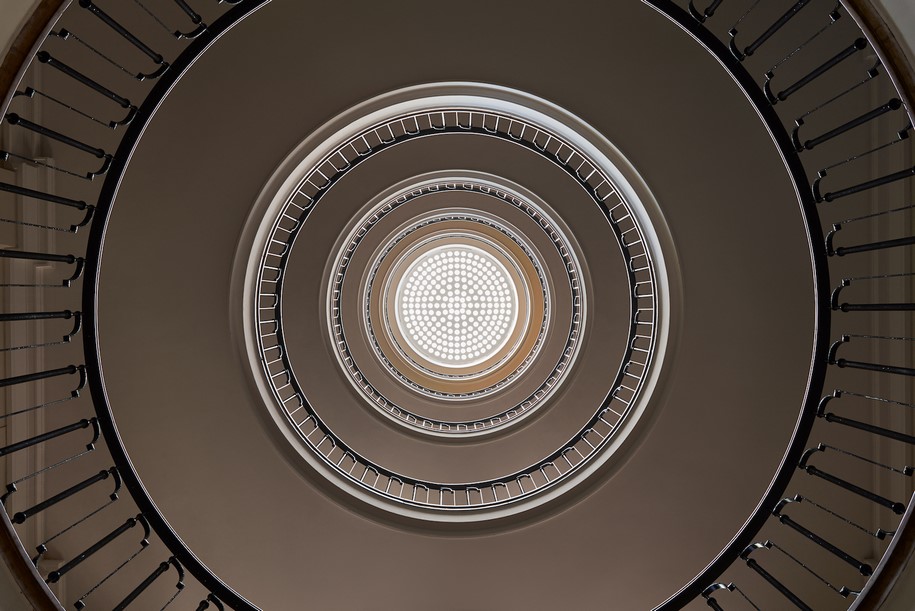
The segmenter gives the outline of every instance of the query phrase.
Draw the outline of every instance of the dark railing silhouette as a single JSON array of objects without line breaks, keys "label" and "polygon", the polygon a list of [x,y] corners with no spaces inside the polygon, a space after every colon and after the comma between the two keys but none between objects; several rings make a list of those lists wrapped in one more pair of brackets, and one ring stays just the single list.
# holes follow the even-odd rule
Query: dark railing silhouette
[{"label": "dark railing silhouette", "polygon": [[[900,551],[893,541],[901,528],[909,528],[913,502],[864,487],[854,476],[862,464],[906,481],[914,476],[912,465],[889,465],[859,449],[859,440],[914,445],[915,435],[883,425],[881,414],[915,409],[911,396],[884,396],[885,376],[914,377],[913,338],[905,336],[911,310],[911,264],[897,268],[880,257],[887,251],[911,250],[915,243],[911,215],[915,206],[899,200],[871,211],[868,198],[873,191],[913,178],[915,166],[877,170],[860,160],[884,159],[885,151],[910,143],[912,95],[877,44],[874,33],[852,23],[864,21],[851,2],[785,1],[775,13],[763,13],[777,4],[738,0],[689,1],[643,0],[695,39],[731,74],[767,127],[795,186],[808,237],[815,282],[816,338],[807,389],[794,433],[780,466],[745,525],[704,571],[658,608],[677,609],[698,598],[714,610],[757,607],[756,598],[775,595],[780,608],[810,609],[804,598],[811,585],[828,587],[842,606],[859,606],[862,592],[886,567],[848,552],[848,542],[871,538],[879,549]],[[63,459],[9,482],[3,495],[4,553],[27,565],[23,575],[41,586],[26,588],[37,608],[84,607],[95,591],[118,584],[122,610],[143,597],[144,607],[165,608],[187,591],[199,609],[256,609],[201,562],[168,524],[144,487],[123,444],[106,395],[97,342],[97,285],[102,243],[111,209],[128,161],[155,109],[181,75],[216,39],[268,0],[175,0],[169,18],[140,0],[117,8],[137,13],[129,22],[111,17],[108,2],[65,1],[38,39],[0,110],[9,130],[42,141],[54,141],[78,153],[77,166],[60,168],[12,142],[0,158],[47,168],[61,177],[53,193],[2,182],[0,188],[30,207],[54,207],[67,219],[62,226],[3,219],[39,236],[46,232],[71,236],[64,250],[1,249],[0,256],[35,266],[34,274],[8,279],[0,291],[41,291],[47,305],[33,311],[0,312],[0,325],[35,325],[56,339],[0,348],[11,362],[23,351],[40,351],[53,366],[0,378],[0,387],[28,386],[39,401],[31,406],[8,402],[0,416],[6,423],[43,413],[62,414],[67,405],[79,411],[64,424],[31,434],[0,449],[0,458],[39,446],[66,448]],[[141,539],[124,558],[101,570],[91,588],[59,602],[49,587],[119,540],[137,535]],[[73,535],[95,518],[107,520],[107,534],[47,572],[42,570],[52,541]],[[91,139],[30,119],[30,103],[48,101],[91,123],[97,132]],[[27,551],[15,538],[31,520],[58,511],[68,525]],[[824,489],[865,500],[879,515],[880,527],[871,528],[817,495]],[[70,472],[68,485],[14,509],[22,490],[51,469]],[[846,135],[865,129],[885,134],[876,146],[864,151],[850,149]],[[51,89],[27,84],[30,68],[41,65],[62,76]],[[115,68],[117,79],[102,78],[78,61],[83,52]],[[99,504],[75,512],[67,500],[94,495]],[[114,39],[133,50],[123,58],[109,50]],[[821,553],[852,569],[838,575]],[[138,575],[125,569],[146,550]],[[856,332],[863,327],[881,329],[882,335]],[[847,434],[859,435],[854,448],[847,445]],[[178,582],[164,588],[170,573]]]}]

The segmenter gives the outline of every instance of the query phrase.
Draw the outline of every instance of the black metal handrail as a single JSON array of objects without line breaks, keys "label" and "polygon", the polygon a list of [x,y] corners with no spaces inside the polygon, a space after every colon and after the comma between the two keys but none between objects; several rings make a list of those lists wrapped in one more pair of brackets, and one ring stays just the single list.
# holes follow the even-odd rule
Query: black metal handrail
[{"label": "black metal handrail", "polygon": [[[910,301],[874,302],[846,292],[863,285],[909,278],[911,270],[888,269],[868,276],[853,275],[843,262],[892,249],[911,249],[915,244],[911,229],[883,239],[844,242],[836,235],[843,228],[888,214],[906,214],[907,205],[847,219],[833,217],[830,205],[914,177],[914,167],[842,182],[843,165],[907,139],[913,124],[905,93],[886,97],[878,104],[849,111],[842,121],[808,132],[812,110],[798,116],[791,105],[814,90],[832,95],[825,81],[875,44],[868,32],[856,31],[851,40],[842,40],[831,55],[795,77],[781,78],[781,65],[802,51],[806,43],[786,42],[780,35],[817,4],[808,0],[789,3],[774,18],[751,23],[756,2],[690,1],[685,7],[670,0],[644,0],[703,46],[732,76],[768,130],[795,188],[808,240],[816,328],[807,385],[795,429],[777,472],[743,527],[706,568],[657,609],[675,610],[700,597],[713,609],[724,609],[727,592],[750,601],[755,589],[800,609],[810,608],[793,584],[794,578],[768,565],[771,554],[780,554],[850,601],[861,587],[837,586],[800,558],[805,554],[770,537],[759,541],[761,533],[789,529],[806,543],[847,564],[865,581],[875,569],[794,513],[801,504],[812,506],[881,541],[893,541],[894,528],[869,530],[810,498],[803,486],[812,478],[896,514],[911,513],[911,501],[886,497],[851,480],[826,462],[834,457],[871,463],[902,477],[912,477],[912,467],[895,468],[831,442],[832,427],[915,446],[915,436],[870,422],[860,403],[913,407],[910,397],[883,397],[861,388],[842,389],[834,379],[841,371],[864,370],[876,376],[915,376],[911,363],[881,362],[854,350],[911,339],[904,337],[855,335],[842,329],[848,314],[876,316],[915,310]],[[145,68],[130,68],[104,55],[128,77],[146,86],[142,99],[120,93],[118,86],[97,80],[56,49],[36,47],[32,61],[60,72],[71,86],[89,90],[107,105],[123,109],[116,118],[70,106],[51,94],[28,87],[9,97],[0,114],[11,128],[75,149],[95,165],[77,169],[55,168],[83,181],[104,178],[94,204],[82,191],[49,193],[0,182],[0,191],[81,212],[68,232],[90,227],[85,252],[40,252],[22,249],[0,250],[0,257],[66,266],[68,275],[53,282],[9,282],[5,290],[28,287],[44,291],[66,289],[81,284],[81,303],[38,311],[0,313],[0,324],[52,324],[55,320],[75,318],[75,326],[61,344],[83,332],[83,360],[1,379],[0,387],[75,381],[53,400],[32,406],[9,405],[3,418],[10,418],[80,399],[85,384],[90,388],[93,415],[0,447],[0,457],[43,444],[66,443],[78,437],[76,454],[41,471],[62,467],[94,452],[101,433],[113,465],[91,475],[74,477],[70,486],[11,514],[11,524],[22,525],[41,512],[58,510],[65,500],[112,480],[115,488],[104,506],[76,519],[60,536],[118,500],[122,482],[138,512],[46,576],[49,584],[140,525],[140,550],[75,601],[76,607],[156,539],[165,549],[162,559],[140,582],[132,585],[118,608],[127,607],[174,567],[179,582],[169,604],[183,589],[189,575],[206,590],[198,608],[257,609],[203,564],[175,532],[144,487],[119,433],[107,396],[99,351],[97,287],[108,219],[130,159],[149,121],[177,81],[220,36],[270,0],[222,1],[224,13],[206,20],[186,0],[174,0],[188,22],[170,32],[181,48],[173,57],[157,49],[142,32],[132,31],[94,1],[71,2],[63,11],[84,11],[102,30],[121,38],[144,58]],[[31,120],[24,112],[9,112],[14,96],[21,102],[43,96],[111,130],[101,146]],[[878,122],[902,118],[889,143],[862,154],[837,146],[845,135]],[[99,54],[84,35],[50,24],[48,40],[78,42]],[[786,57],[767,70],[752,64],[769,49],[780,44]],[[759,584],[738,584],[728,576],[735,565],[743,565],[760,578]],[[862,84],[875,83],[888,69],[879,61],[864,73]],[[4,504],[37,472],[8,484]],[[721,28],[721,15],[738,4],[736,25]],[[0,151],[0,160],[18,158],[41,165],[22,151]],[[838,3],[825,14],[827,27],[841,18],[843,7]],[[38,544],[35,565],[48,550],[47,541]],[[839,163],[823,163],[830,152],[841,153]]]},{"label": "black metal handrail", "polygon": [[[844,335],[826,351],[824,341],[830,333],[830,311],[904,312],[914,307],[908,303],[882,303],[860,304],[838,303],[838,291],[852,282],[846,277],[829,297],[831,257],[912,246],[911,236],[833,249],[833,235],[847,223],[905,210],[907,206],[834,223],[824,247],[821,224],[827,224],[823,205],[913,176],[911,167],[833,191],[823,192],[821,183],[829,170],[848,162],[841,162],[822,170],[802,157],[805,152],[830,143],[835,138],[898,110],[909,123],[897,134],[895,142],[905,141],[913,121],[899,99],[894,97],[884,104],[868,110],[808,140],[798,138],[805,119],[779,115],[775,106],[830,72],[851,56],[873,44],[868,35],[856,39],[844,49],[775,94],[773,69],[762,72],[763,82],[756,81],[748,68],[746,60],[809,4],[799,1],[782,14],[749,46],[742,48],[737,42],[736,26],[716,34],[708,26],[723,3],[712,2],[700,10],[693,1],[688,4],[689,12],[668,0],[646,0],[699,42],[721,63],[737,82],[764,121],[778,147],[796,189],[806,219],[816,281],[817,335],[810,380],[798,425],[778,472],[756,510],[735,538],[703,572],[659,608],[676,610],[700,594],[713,609],[724,609],[715,593],[732,592],[754,605],[745,591],[732,581],[721,581],[729,566],[739,558],[791,607],[810,608],[786,581],[763,568],[752,552],[763,549],[776,549],[841,596],[854,598],[857,592],[845,586],[837,588],[815,570],[769,539],[753,544],[765,526],[776,522],[793,530],[812,544],[853,566],[866,578],[873,569],[844,551],[840,547],[783,513],[787,503],[810,501],[800,494],[782,498],[790,487],[802,487],[798,472],[818,477],[836,487],[901,515],[906,509],[906,500],[889,499],[810,464],[815,453],[831,450],[873,463],[870,459],[824,443],[816,443],[811,433],[817,419],[907,444],[915,442],[911,435],[825,411],[827,400],[844,396],[838,388],[818,401],[828,367],[865,369],[880,374],[913,376],[913,368],[837,358],[838,347],[850,340]],[[744,5],[736,23],[743,21],[756,5]],[[797,48],[791,47],[782,63],[803,49],[809,40]],[[880,528],[872,535],[881,540],[893,535]],[[906,477],[913,475],[911,466],[893,470]],[[841,17],[839,4],[829,16],[833,23]],[[880,71],[876,65],[868,72],[866,80],[876,78]],[[909,338],[882,338],[906,342]]]},{"label": "black metal handrail", "polygon": [[97,328],[99,265],[109,216],[120,185],[121,178],[147,124],[168,92],[200,55],[223,34],[251,13],[265,4],[268,0],[242,0],[191,42],[181,55],[171,63],[170,69],[163,74],[139,108],[133,121],[127,130],[115,155],[109,175],[102,187],[97,206],[97,219],[92,226],[87,250],[90,254],[83,293],[83,312],[93,312],[85,317],[84,345],[87,363],[95,364],[89,377],[89,385],[97,413],[101,414],[100,422],[115,464],[120,466],[125,484],[143,515],[147,517],[153,529],[181,565],[222,602],[234,609],[258,609],[223,582],[197,558],[168,523],[143,485],[132,464],[119,434],[107,396],[100,359]]},{"label": "black metal handrail", "polygon": [[[183,1],[178,4],[196,26],[193,33],[176,32],[176,38],[190,41],[175,60],[168,62],[92,2],[79,2],[79,8],[88,10],[151,58],[158,68],[150,73],[136,73],[135,79],[154,81],[142,104],[135,106],[127,99],[44,50],[38,51],[33,59],[58,70],[75,82],[129,110],[126,119],[109,122],[108,127],[127,126],[114,153],[91,146],[75,138],[35,123],[14,113],[5,113],[7,122],[104,160],[102,167],[85,175],[89,179],[106,176],[95,205],[87,204],[84,200],[7,184],[0,185],[3,191],[89,212],[84,221],[74,225],[73,232],[92,221],[85,258],[68,254],[1,251],[0,256],[13,258],[78,265],[79,272],[64,283],[77,279],[87,263],[82,290],[83,311],[77,314],[84,323],[83,338],[86,366],[82,365],[11,377],[0,381],[0,386],[26,383],[76,372],[87,376],[94,409],[98,416],[0,448],[0,456],[60,437],[91,425],[97,431],[86,452],[92,451],[100,430],[115,466],[77,483],[26,510],[16,512],[12,523],[20,524],[114,474],[117,482],[109,504],[119,499],[118,492],[122,482],[139,512],[47,576],[46,582],[52,584],[138,524],[144,527],[141,550],[150,545],[149,538],[154,533],[171,555],[130,592],[116,608],[126,608],[172,566],[180,574],[176,597],[184,587],[185,569],[208,591],[197,609],[227,606],[236,609],[258,609],[217,577],[192,553],[167,522],[143,486],[123,446],[108,403],[99,359],[96,328],[98,267],[108,217],[127,163],[147,123],[171,88],[202,53],[223,34],[269,0],[244,0],[230,3],[227,11],[208,25]],[[31,320],[74,316],[71,311],[6,314],[0,321]],[[85,597],[125,566],[126,561],[75,602],[77,609],[85,607]],[[44,408],[67,399],[61,399],[19,411],[13,411],[9,416]],[[77,37],[62,28],[48,35],[65,39]],[[37,562],[47,551],[46,543],[38,545]],[[94,511],[72,523],[71,529],[94,515]],[[84,379],[69,398],[78,398]],[[30,88],[23,92],[24,97],[32,98],[36,92]],[[18,489],[11,483],[4,501]]]},{"label": "black metal handrail", "polygon": [[816,340],[805,396],[795,430],[775,477],[755,510],[740,531],[698,577],[663,604],[659,609],[678,609],[701,594],[705,588],[730,566],[770,518],[769,513],[783,495],[793,475],[794,467],[802,456],[814,423],[816,407],[823,389],[827,365],[825,355],[828,348],[830,323],[829,284],[829,270],[825,253],[821,247],[824,241],[816,207],[803,166],[790,137],[770,102],[737,55],[700,22],[670,0],[645,0],[653,7],[663,13],[694,38],[725,67],[739,85],[763,120],[777,148],[793,183],[803,214],[815,284],[814,291]]}]

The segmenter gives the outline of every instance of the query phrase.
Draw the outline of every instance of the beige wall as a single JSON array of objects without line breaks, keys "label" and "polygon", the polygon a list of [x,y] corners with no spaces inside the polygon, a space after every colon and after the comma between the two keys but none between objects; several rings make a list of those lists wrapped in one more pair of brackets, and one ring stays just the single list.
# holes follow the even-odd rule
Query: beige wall
[{"label": "beige wall", "polygon": [[879,0],[875,3],[882,7],[884,15],[894,29],[900,41],[908,53],[911,62],[915,59],[915,4],[908,0]]},{"label": "beige wall", "polygon": [[2,57],[6,55],[10,45],[27,17],[38,4],[40,0],[0,0],[0,50],[2,50]]},{"label": "beige wall", "polygon": [[[5,57],[13,40],[28,16],[40,0],[0,0],[0,49],[2,53],[1,57]],[[0,563],[0,608],[16,611],[29,609],[30,606],[10,574],[5,563]]]},{"label": "beige wall", "polygon": [[0,564],[0,608],[9,611],[24,611],[32,608],[7,569],[6,564]]}]

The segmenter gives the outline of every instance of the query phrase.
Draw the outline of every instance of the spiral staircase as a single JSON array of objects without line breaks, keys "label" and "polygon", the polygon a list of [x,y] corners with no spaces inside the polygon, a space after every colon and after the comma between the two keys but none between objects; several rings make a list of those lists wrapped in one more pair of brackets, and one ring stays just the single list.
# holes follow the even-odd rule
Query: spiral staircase
[{"label": "spiral staircase", "polygon": [[283,0],[41,0],[27,9],[0,4],[21,25],[0,68],[0,257],[1,461],[4,478],[2,609],[194,609],[915,609],[915,319],[915,253],[912,35],[915,17],[906,5],[853,0],[649,0],[609,3],[324,4]]}]

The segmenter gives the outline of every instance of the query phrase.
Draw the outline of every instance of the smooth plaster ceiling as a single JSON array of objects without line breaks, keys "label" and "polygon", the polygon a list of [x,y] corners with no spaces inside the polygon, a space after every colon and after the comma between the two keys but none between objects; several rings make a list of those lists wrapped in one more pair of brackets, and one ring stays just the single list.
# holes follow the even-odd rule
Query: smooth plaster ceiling
[{"label": "smooth plaster ceiling", "polygon": [[[423,3],[367,4],[355,15],[349,6],[273,2],[236,27],[195,64],[162,105],[132,159],[112,217],[103,263],[100,302],[102,359],[117,421],[138,471],[167,519],[203,561],[241,593],[266,609],[297,608],[301,598],[322,609],[395,608],[474,609],[478,598],[489,608],[589,608],[613,599],[613,609],[641,609],[659,603],[703,568],[749,516],[779,462],[802,399],[812,334],[810,276],[796,199],[766,131],[728,76],[695,43],[652,10],[636,2],[528,10],[509,4],[467,3],[460,14],[486,16],[482,23],[461,25],[453,14],[432,15]],[[313,486],[274,444],[247,383],[229,322],[231,262],[247,213],[272,170],[293,146],[334,114],[370,97],[401,86],[442,80],[474,80],[516,87],[559,103],[603,132],[638,168],[661,204],[678,248],[684,286],[676,350],[651,430],[639,447],[574,504],[536,520],[479,532],[446,533],[423,527],[404,527],[348,507]],[[780,227],[779,249],[763,252],[775,225]],[[738,142],[740,154],[721,156]]]}]

